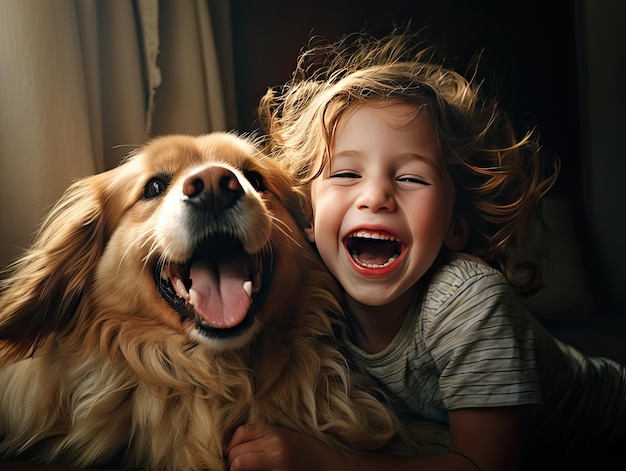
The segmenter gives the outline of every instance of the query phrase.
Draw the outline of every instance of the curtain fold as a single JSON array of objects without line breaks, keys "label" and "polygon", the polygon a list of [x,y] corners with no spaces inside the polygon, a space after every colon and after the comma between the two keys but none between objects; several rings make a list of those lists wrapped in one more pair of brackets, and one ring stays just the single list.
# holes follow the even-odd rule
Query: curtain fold
[{"label": "curtain fold", "polygon": [[197,135],[207,129],[226,129],[230,127],[227,123],[223,88],[221,82],[215,41],[207,1],[191,0],[180,2],[161,0],[159,4],[160,8],[160,27],[162,36],[170,39],[166,42],[162,42],[159,59],[162,70],[163,83],[156,97],[152,133],[159,134],[177,132]]},{"label": "curtain fold", "polygon": [[211,13],[217,9],[217,18],[229,18],[229,2],[210,2],[206,0],[1,0],[0,5],[0,268],[4,266],[28,245],[41,218],[72,180],[113,167],[126,155],[152,135],[178,132],[195,134],[235,128],[234,90],[223,81],[232,82],[232,60],[227,58],[225,67],[220,64],[231,43],[229,24],[221,21],[217,30]]},{"label": "curtain fold", "polygon": [[30,242],[33,228],[38,222],[44,211],[58,196],[71,179],[93,172],[96,168],[92,155],[93,151],[86,87],[76,10],[72,1],[42,2],[30,0],[6,0],[0,3],[0,243],[2,266]]}]

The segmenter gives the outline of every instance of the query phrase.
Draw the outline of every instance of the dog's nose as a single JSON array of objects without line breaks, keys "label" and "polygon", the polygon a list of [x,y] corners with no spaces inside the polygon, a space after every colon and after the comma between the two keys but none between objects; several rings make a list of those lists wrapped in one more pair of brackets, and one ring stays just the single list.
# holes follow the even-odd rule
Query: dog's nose
[{"label": "dog's nose", "polygon": [[233,205],[244,192],[235,174],[227,168],[215,165],[211,165],[198,170],[188,175],[183,184],[183,192],[188,201],[200,209],[211,211],[216,214],[225,209]]}]

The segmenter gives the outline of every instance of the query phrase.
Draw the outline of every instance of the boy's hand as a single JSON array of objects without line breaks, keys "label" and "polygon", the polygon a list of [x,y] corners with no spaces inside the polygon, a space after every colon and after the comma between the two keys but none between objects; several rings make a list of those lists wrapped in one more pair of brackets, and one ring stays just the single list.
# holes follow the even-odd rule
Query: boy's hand
[{"label": "boy's hand", "polygon": [[225,450],[229,471],[287,471],[294,470],[305,471],[309,470],[313,471],[337,469],[349,470],[349,458],[333,450],[316,439],[303,434],[278,427],[247,424],[237,428]]}]

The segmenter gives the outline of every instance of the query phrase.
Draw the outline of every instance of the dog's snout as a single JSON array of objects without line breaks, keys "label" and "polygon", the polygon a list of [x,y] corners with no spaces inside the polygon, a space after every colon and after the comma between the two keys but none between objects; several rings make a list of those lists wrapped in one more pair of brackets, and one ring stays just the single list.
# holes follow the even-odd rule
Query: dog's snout
[{"label": "dog's snout", "polygon": [[233,205],[244,192],[235,174],[228,169],[221,166],[211,165],[196,171],[189,175],[185,180],[183,184],[183,193],[193,205],[201,209],[212,211],[216,213]]}]

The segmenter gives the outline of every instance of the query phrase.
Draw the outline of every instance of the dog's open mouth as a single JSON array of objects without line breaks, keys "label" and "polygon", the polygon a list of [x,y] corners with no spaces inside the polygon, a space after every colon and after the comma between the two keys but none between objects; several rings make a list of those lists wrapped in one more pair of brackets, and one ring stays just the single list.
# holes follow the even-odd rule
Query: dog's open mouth
[{"label": "dog's open mouth", "polygon": [[206,336],[222,338],[240,335],[254,323],[254,306],[260,304],[262,293],[267,291],[267,286],[271,272],[271,262],[260,253],[251,255],[245,252],[240,242],[223,237],[213,238],[200,245],[188,262],[182,263],[170,263],[160,264],[155,275],[160,293],[164,298],[179,314],[182,320],[193,320],[198,331]]}]

